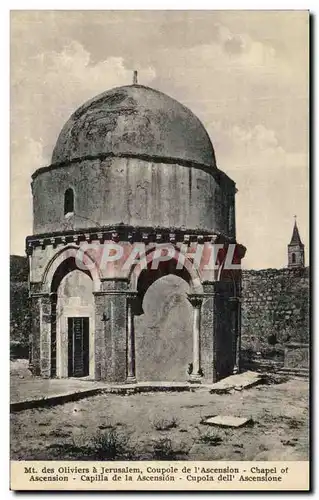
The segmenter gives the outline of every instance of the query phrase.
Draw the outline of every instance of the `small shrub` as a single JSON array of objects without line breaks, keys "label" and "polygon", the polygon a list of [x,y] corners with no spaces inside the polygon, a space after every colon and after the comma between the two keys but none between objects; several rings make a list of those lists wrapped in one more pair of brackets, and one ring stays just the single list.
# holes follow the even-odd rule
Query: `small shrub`
[{"label": "small shrub", "polygon": [[88,451],[87,448],[79,446],[73,442],[71,443],[54,443],[48,446],[47,449],[50,455],[50,459],[58,459],[62,460],[67,458],[77,460],[90,460],[92,457],[88,455]]},{"label": "small shrub", "polygon": [[259,450],[262,451],[268,451],[269,449],[269,447],[268,447],[262,443],[262,444],[259,445]]},{"label": "small shrub", "polygon": [[53,437],[62,438],[66,438],[70,437],[70,433],[62,431],[63,430],[56,429],[58,430],[53,430],[49,432],[48,436]]},{"label": "small shrub", "polygon": [[295,447],[297,443],[296,442],[295,440],[281,440],[281,442],[283,445],[284,446],[288,446]]},{"label": "small shrub", "polygon": [[171,439],[167,438],[163,438],[153,442],[153,458],[160,460],[175,460],[184,456],[188,454],[189,450],[183,449],[174,449]]},{"label": "small shrub", "polygon": [[71,443],[54,443],[49,448],[51,452],[59,457],[70,458],[77,460],[124,460],[134,457],[136,450],[134,450],[130,442],[130,436],[123,433],[119,433],[115,427],[104,431],[103,432],[99,430],[93,438],[89,438],[84,434],[73,436],[71,436]]},{"label": "small shrub", "polygon": [[103,432],[99,431],[93,440],[92,451],[95,457],[99,459],[108,460],[113,460],[117,459],[128,458],[131,450],[129,445],[130,437],[127,435],[118,432],[115,428],[105,430],[107,431]]},{"label": "small shrub", "polygon": [[201,434],[198,439],[198,442],[201,443],[208,444],[211,446],[219,446],[222,442],[222,438],[216,434],[214,434],[210,432],[202,434]]},{"label": "small shrub", "polygon": [[166,419],[162,418],[155,421],[153,423],[154,428],[159,431],[165,431],[169,430],[178,426],[178,420],[174,417],[170,418],[172,419]]},{"label": "small shrub", "polygon": [[298,429],[302,426],[302,422],[299,420],[293,417],[292,417],[288,423],[289,428],[292,429]]},{"label": "small shrub", "polygon": [[154,454],[154,458],[160,459],[163,460],[168,460],[174,457],[174,453],[171,440],[167,438],[165,438],[154,442],[153,448]]}]

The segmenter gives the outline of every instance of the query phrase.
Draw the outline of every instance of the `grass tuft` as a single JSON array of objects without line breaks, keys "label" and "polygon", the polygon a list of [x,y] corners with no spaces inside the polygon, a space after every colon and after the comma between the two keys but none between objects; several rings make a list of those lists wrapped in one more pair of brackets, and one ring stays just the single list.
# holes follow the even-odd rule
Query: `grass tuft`
[{"label": "grass tuft", "polygon": [[171,439],[167,438],[162,438],[154,441],[153,446],[153,452],[152,454],[154,459],[161,460],[175,460],[180,459],[186,456],[190,452],[186,448],[182,449],[174,449]]},{"label": "grass tuft", "polygon": [[222,442],[223,441],[221,437],[215,433],[209,432],[208,432],[200,435],[197,441],[198,443],[202,443],[207,444],[211,446],[219,446]]},{"label": "grass tuft", "polygon": [[155,420],[153,423],[154,428],[159,431],[167,431],[171,429],[176,428],[178,425],[178,420],[174,417],[170,418],[172,419],[163,419],[165,418]]}]

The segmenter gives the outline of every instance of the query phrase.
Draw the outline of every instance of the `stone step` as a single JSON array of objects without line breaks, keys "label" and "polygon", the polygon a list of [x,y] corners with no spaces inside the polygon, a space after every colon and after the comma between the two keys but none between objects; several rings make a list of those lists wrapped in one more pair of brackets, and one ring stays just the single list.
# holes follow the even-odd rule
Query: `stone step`
[{"label": "stone step", "polygon": [[309,378],[309,369],[305,368],[294,368],[282,367],[278,372],[278,373],[283,374],[292,375],[304,378]]}]

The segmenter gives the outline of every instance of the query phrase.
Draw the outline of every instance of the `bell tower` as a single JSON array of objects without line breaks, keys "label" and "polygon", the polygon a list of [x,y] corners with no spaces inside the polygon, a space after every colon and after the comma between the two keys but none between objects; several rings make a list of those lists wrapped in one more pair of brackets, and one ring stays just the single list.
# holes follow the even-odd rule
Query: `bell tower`
[{"label": "bell tower", "polygon": [[300,237],[296,219],[297,218],[295,215],[295,221],[293,229],[292,237],[290,242],[288,245],[288,268],[304,267],[304,245],[302,242]]}]

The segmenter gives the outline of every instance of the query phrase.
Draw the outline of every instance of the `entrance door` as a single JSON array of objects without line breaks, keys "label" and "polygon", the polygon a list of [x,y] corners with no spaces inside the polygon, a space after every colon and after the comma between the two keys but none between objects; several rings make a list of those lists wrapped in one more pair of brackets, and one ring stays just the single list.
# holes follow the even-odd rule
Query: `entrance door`
[{"label": "entrance door", "polygon": [[89,317],[68,317],[68,377],[83,377],[89,375]]}]

